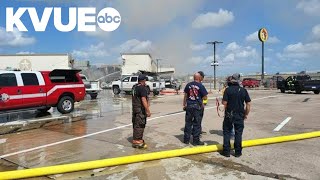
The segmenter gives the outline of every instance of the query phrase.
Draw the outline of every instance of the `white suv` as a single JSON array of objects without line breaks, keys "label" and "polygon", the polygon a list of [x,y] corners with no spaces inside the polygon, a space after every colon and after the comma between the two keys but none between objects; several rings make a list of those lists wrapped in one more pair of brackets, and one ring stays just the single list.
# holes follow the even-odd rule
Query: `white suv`
[{"label": "white suv", "polygon": [[[133,86],[138,83],[138,76],[129,76],[125,77],[121,80],[113,81],[112,84],[112,89],[114,94],[118,94],[122,91],[123,91],[127,94],[130,94],[132,91]],[[155,96],[159,94],[161,89],[160,84],[160,82],[158,82],[154,81],[152,77],[148,76],[148,78],[146,82],[147,87],[149,92],[153,92]]]}]

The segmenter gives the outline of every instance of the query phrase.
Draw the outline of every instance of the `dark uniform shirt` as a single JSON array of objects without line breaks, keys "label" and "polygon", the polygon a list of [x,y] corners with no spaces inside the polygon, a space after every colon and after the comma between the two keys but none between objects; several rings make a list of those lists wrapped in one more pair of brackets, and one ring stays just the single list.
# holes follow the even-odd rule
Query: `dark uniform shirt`
[{"label": "dark uniform shirt", "polygon": [[247,90],[241,87],[237,84],[230,84],[230,86],[225,90],[223,98],[223,101],[227,101],[227,112],[231,112],[232,111],[236,113],[244,113],[244,102],[250,102],[251,100],[247,91]]},{"label": "dark uniform shirt", "polygon": [[208,94],[207,91],[204,86],[200,83],[194,81],[187,84],[184,90],[185,93],[187,93],[187,105],[198,104],[202,104],[202,98]]},{"label": "dark uniform shirt", "polygon": [[143,111],[141,112],[145,113],[145,109],[142,102],[141,98],[145,96],[148,101],[148,92],[146,87],[140,84],[138,84],[133,87],[132,96],[132,106],[133,112],[137,113]]}]

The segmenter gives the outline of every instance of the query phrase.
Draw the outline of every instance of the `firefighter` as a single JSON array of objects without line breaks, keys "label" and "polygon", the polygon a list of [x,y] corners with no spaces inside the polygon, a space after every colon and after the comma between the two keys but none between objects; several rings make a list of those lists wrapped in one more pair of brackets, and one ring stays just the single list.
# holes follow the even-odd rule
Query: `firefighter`
[{"label": "firefighter", "polygon": [[145,75],[141,74],[138,77],[138,84],[137,84],[133,87],[132,98],[132,116],[133,132],[133,136],[132,147],[142,149],[147,148],[147,146],[144,140],[143,139],[143,135],[146,124],[146,119],[151,116],[150,108],[149,107],[150,105],[148,95],[148,91],[146,87],[146,81],[147,77]]},{"label": "firefighter", "polygon": [[[232,75],[231,80],[223,96],[222,104],[225,106],[225,115],[223,125],[223,150],[221,154],[226,157],[230,157],[230,139],[233,126],[235,130],[235,139],[234,143],[235,153],[235,157],[240,157],[242,154],[242,135],[244,127],[244,120],[247,119],[250,109],[251,105],[250,104],[251,100],[247,91],[247,90],[242,87],[240,87],[239,83],[240,79],[240,75],[236,73]],[[244,107],[244,103],[246,103],[245,109]]]},{"label": "firefighter", "polygon": [[203,100],[208,98],[207,97],[207,91],[203,85],[201,83],[201,76],[199,73],[195,73],[194,76],[194,81],[187,84],[184,90],[183,109],[186,110],[185,122],[184,135],[184,142],[185,144],[189,144],[191,135],[192,132],[193,138],[193,144],[196,145],[205,145],[205,143],[201,141],[200,142],[201,124],[201,114],[203,107],[204,109]]}]

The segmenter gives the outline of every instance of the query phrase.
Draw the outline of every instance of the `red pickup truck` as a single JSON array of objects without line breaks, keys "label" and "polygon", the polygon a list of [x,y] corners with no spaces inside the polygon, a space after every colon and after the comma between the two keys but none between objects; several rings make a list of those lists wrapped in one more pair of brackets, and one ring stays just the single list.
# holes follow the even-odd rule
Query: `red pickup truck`
[{"label": "red pickup truck", "polygon": [[242,82],[243,87],[259,87],[260,83],[260,81],[254,78],[244,78]]},{"label": "red pickup truck", "polygon": [[51,71],[40,71],[42,72],[34,71],[0,71],[0,114],[12,111],[12,110],[29,109],[37,109],[43,112],[45,112],[52,107],[57,107],[57,109],[60,113],[64,114],[72,112],[74,108],[74,103],[83,100],[86,94],[84,85],[80,76],[79,75],[80,70],[55,70]]}]

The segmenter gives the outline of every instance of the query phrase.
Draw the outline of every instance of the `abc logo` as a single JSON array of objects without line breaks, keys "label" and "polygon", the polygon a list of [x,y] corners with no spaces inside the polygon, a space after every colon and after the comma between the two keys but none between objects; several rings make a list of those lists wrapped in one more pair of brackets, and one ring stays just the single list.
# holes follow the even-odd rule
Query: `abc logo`
[{"label": "abc logo", "polygon": [[100,11],[97,17],[97,23],[102,30],[107,31],[113,31],[117,29],[120,25],[121,21],[121,17],[119,12],[116,9],[108,7],[109,8],[105,8]]}]

